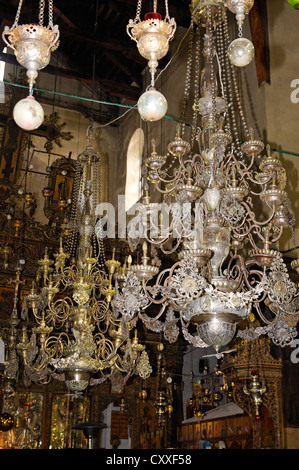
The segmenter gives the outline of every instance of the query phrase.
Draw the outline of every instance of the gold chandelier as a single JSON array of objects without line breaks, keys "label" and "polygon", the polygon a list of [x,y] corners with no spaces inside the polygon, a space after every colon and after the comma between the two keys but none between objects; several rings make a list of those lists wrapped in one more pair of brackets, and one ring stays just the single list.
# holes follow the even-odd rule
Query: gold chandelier
[{"label": "gold chandelier", "polygon": [[64,381],[70,393],[76,397],[81,395],[88,385],[95,385],[116,376],[123,386],[130,376],[136,374],[143,378],[148,378],[152,370],[144,345],[139,343],[134,323],[127,322],[125,317],[116,319],[111,305],[116,290],[113,284],[113,277],[120,266],[120,262],[116,261],[114,251],[111,259],[105,260],[102,243],[97,250],[95,238],[95,209],[100,198],[100,188],[98,184],[100,173],[100,155],[94,151],[92,144],[92,125],[87,132],[88,143],[86,150],[79,155],[77,162],[77,170],[74,182],[70,235],[66,250],[61,237],[59,250],[51,256],[46,249],[43,259],[38,261],[39,267],[36,278],[32,283],[31,293],[24,298],[20,321],[15,310],[10,332],[11,341],[8,347],[5,376],[10,385],[23,373],[23,379],[27,386],[31,381],[46,384],[53,378]]}]

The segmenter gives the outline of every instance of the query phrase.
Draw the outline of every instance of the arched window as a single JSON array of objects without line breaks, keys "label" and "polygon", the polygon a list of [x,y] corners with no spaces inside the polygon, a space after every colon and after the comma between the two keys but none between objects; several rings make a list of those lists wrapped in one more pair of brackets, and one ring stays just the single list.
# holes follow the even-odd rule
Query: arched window
[{"label": "arched window", "polygon": [[140,199],[141,195],[141,178],[142,156],[144,144],[144,133],[142,129],[137,128],[131,138],[128,146],[127,155],[126,179],[125,200],[125,208],[126,212]]},{"label": "arched window", "polygon": [[[4,80],[5,68],[6,63],[4,61],[0,61],[0,103],[4,103],[5,101],[5,89],[3,81]],[[4,46],[3,53],[7,53],[7,48],[5,47]]]}]

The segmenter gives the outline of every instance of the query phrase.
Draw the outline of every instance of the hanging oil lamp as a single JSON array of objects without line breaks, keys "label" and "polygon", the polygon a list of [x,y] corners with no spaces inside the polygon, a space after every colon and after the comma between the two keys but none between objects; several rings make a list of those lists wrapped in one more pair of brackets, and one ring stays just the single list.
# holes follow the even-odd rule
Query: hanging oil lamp
[{"label": "hanging oil lamp", "polygon": [[41,125],[44,119],[44,112],[42,106],[37,102],[33,96],[33,86],[38,75],[38,71],[44,68],[49,64],[52,52],[58,48],[59,30],[57,25],[53,26],[53,2],[49,0],[49,9],[48,13],[49,19],[49,23],[47,27],[43,26],[45,2],[40,2],[38,17],[39,17],[39,24],[28,24],[20,25],[18,24],[22,6],[24,0],[20,0],[19,3],[14,23],[10,28],[6,26],[3,32],[2,37],[7,46],[13,49],[18,63],[27,70],[26,74],[28,78],[29,90],[29,95],[25,98],[16,103],[13,112],[14,119],[17,125],[23,129],[29,131],[36,129]]},{"label": "hanging oil lamp", "polygon": [[170,18],[168,8],[168,1],[165,0],[166,17],[162,20],[162,15],[157,12],[157,1],[154,1],[154,11],[146,14],[142,22],[140,17],[142,4],[142,0],[138,0],[136,16],[134,20],[130,20],[127,26],[127,33],[137,44],[138,50],[142,57],[147,58],[151,79],[151,83],[147,91],[141,95],[138,101],[137,106],[139,113],[144,120],[149,121],[157,121],[164,117],[167,111],[168,104],[164,96],[155,89],[155,75],[158,65],[158,61],[167,54],[169,47],[169,42],[173,39],[176,28],[176,23],[174,18]]},{"label": "hanging oil lamp", "polygon": [[247,395],[251,396],[252,399],[255,407],[255,417],[256,421],[261,419],[260,412],[260,407],[262,403],[262,395],[266,392],[266,388],[265,385],[261,384],[258,379],[258,375],[256,371],[252,371],[252,379],[249,385],[249,389],[246,385],[243,389],[244,393]]}]

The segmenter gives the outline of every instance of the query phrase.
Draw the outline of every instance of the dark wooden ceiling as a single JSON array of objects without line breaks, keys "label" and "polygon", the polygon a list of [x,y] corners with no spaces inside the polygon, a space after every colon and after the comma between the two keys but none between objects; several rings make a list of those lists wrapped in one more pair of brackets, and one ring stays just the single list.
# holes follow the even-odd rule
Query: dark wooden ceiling
[{"label": "dark wooden ceiling", "polygon": [[[142,91],[142,72],[148,62],[140,56],[135,42],[130,39],[126,31],[126,26],[131,18],[135,19],[137,0],[54,0],[54,24],[58,24],[60,32],[60,45],[54,55],[58,65],[63,62],[63,66],[47,65],[47,73],[73,78],[84,84],[91,89],[98,99],[109,98],[118,101],[122,99],[128,99],[136,102]],[[269,81],[269,68],[267,34],[266,0],[259,0],[255,5],[250,16],[250,21],[253,39],[256,49],[256,57],[257,71],[259,82]],[[174,16],[178,26],[188,28],[190,24],[190,0],[169,0],[170,16]],[[11,26],[15,17],[18,0],[0,0],[0,35],[6,25]],[[24,0],[19,25],[37,21],[38,0]],[[142,15],[152,10],[152,1],[143,0]],[[158,10],[164,15],[164,0],[158,3]],[[15,60],[13,56],[7,57],[2,53],[0,58],[11,61]],[[47,15],[44,22],[47,24]],[[55,63],[53,59],[51,64]]]}]

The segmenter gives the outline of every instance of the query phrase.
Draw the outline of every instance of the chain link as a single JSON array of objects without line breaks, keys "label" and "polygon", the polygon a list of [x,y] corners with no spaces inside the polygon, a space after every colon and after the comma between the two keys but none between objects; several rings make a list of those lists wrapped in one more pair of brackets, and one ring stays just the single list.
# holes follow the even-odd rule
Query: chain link
[{"label": "chain link", "polygon": [[[134,22],[135,23],[141,21],[141,16],[140,18],[142,6],[142,0],[138,0],[135,19]],[[170,21],[169,8],[168,4],[168,0],[165,0],[165,10],[166,14],[165,15],[165,19],[166,21]],[[157,13],[157,0],[154,0],[153,9],[154,13]]]},{"label": "chain link", "polygon": [[165,8],[166,14],[165,19],[168,21],[170,21],[169,11],[168,4],[168,0],[165,0]]},{"label": "chain link", "polygon": [[216,121],[217,110],[216,101],[216,91],[217,79],[214,67],[215,48],[213,34],[213,28],[212,9],[210,4],[208,7],[208,19],[207,28],[209,37],[211,42],[210,47],[211,48],[210,53],[208,60],[210,64],[211,74],[212,99],[212,115],[213,127],[216,129],[217,122]]},{"label": "chain link", "polygon": [[[194,103],[198,103],[200,95],[200,63],[201,53],[200,55],[201,49],[201,41],[200,28],[198,27],[196,31],[195,42],[195,60],[194,67],[195,65],[194,74]],[[191,137],[191,149],[193,148],[198,130],[198,120],[199,116],[196,108],[193,108],[192,128]]]},{"label": "chain link", "polygon": [[[38,16],[39,22],[39,26],[43,26],[44,20],[44,15],[46,3],[46,0],[40,0],[39,5],[39,12]],[[15,29],[18,25],[20,17],[22,7],[23,3],[23,0],[20,0],[18,6],[14,22],[10,29],[11,30]],[[51,30],[53,27],[53,0],[49,0],[48,4],[48,8],[49,22],[48,26]]]},{"label": "chain link", "polygon": [[138,0],[137,6],[136,15],[134,22],[136,22],[141,21],[140,14],[141,16],[142,0]]},{"label": "chain link", "polygon": [[53,27],[53,0],[49,0],[49,22],[48,27],[52,29]]},{"label": "chain link", "polygon": [[23,0],[20,0],[18,6],[16,16],[13,24],[11,28],[11,30],[12,30],[18,26],[18,23],[20,15],[23,2]]},{"label": "chain link", "polygon": [[188,43],[187,62],[184,93],[181,109],[180,115],[181,131],[181,136],[183,137],[185,130],[185,124],[190,96],[191,73],[192,65],[193,52],[194,34],[194,25],[192,18],[189,31]]}]

